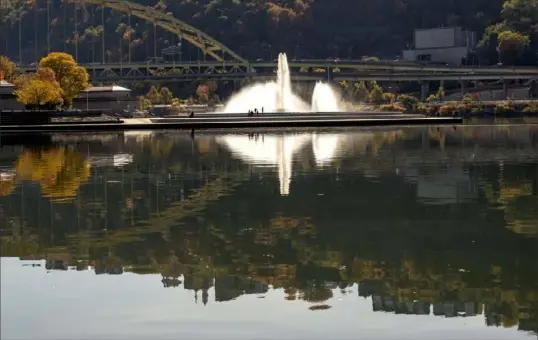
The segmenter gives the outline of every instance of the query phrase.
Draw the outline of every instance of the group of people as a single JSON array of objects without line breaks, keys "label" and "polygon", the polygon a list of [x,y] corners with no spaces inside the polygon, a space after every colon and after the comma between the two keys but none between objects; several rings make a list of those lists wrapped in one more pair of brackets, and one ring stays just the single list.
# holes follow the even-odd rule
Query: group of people
[{"label": "group of people", "polygon": [[[258,116],[260,112],[259,112],[257,108],[253,109],[255,110],[249,110],[248,113],[249,118],[250,116],[254,116],[254,115]],[[264,109],[262,106],[261,111],[262,115],[264,113]]]}]

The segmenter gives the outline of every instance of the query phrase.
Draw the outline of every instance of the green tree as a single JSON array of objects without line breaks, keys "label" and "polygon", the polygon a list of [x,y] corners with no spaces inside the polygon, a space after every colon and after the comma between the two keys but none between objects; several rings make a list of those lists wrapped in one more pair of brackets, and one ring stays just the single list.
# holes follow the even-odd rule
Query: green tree
[{"label": "green tree", "polygon": [[152,86],[149,91],[146,95],[145,97],[154,105],[157,104],[161,104],[162,102],[161,94],[159,90],[154,86]]},{"label": "green tree", "polygon": [[162,87],[159,94],[160,100],[162,103],[167,105],[171,104],[174,98],[174,97],[171,91],[166,87]]},{"label": "green tree", "polygon": [[498,47],[500,59],[503,63],[508,64],[516,64],[519,59],[525,51],[530,45],[530,41],[529,37],[522,34],[518,32],[510,31],[502,31],[498,36]]},{"label": "green tree", "polygon": [[369,94],[368,99],[369,97],[370,102],[378,104],[382,104],[383,102],[383,89],[376,83],[378,82],[372,82],[372,88]]},{"label": "green tree", "polygon": [[209,89],[208,87],[204,85],[199,85],[201,86],[198,86],[196,93],[197,98],[199,102],[204,104],[208,103],[209,99]]},{"label": "green tree", "polygon": [[364,81],[360,81],[360,82],[354,84],[354,92],[353,96],[356,101],[360,102],[364,102],[368,101],[369,94],[368,90]]},{"label": "green tree", "polygon": [[445,96],[445,92],[444,87],[443,88],[442,86],[438,88],[436,95],[437,99],[440,101],[444,100]]}]

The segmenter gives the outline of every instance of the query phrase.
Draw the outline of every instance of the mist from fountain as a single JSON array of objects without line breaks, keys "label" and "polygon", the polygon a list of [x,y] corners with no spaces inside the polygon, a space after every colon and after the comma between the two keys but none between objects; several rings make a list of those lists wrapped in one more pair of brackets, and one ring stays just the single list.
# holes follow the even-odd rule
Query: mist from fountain
[{"label": "mist from fountain", "polygon": [[329,85],[321,82],[317,83],[314,90],[311,105],[305,102],[292,91],[290,71],[286,54],[281,53],[278,57],[277,80],[264,83],[258,83],[247,87],[241,90],[230,99],[223,110],[224,113],[245,113],[251,110],[258,109],[259,112],[264,112],[268,113],[277,112],[334,112],[339,111],[339,106],[337,96]]},{"label": "mist from fountain", "polygon": [[337,97],[335,92],[329,84],[318,82],[315,86],[313,93],[312,100],[312,112],[337,112],[341,111]]}]

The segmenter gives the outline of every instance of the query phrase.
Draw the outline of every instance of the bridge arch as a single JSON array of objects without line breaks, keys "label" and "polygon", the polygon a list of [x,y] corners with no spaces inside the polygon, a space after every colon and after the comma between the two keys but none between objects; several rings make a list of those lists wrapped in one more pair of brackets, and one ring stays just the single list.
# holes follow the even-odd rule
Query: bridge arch
[{"label": "bridge arch", "polygon": [[[149,7],[134,3],[130,1],[122,0],[83,0],[80,2],[109,8],[138,17],[139,18],[151,22],[167,31],[175,34],[197,47],[207,54],[219,61],[224,61],[225,54],[229,55],[229,60],[248,65],[248,61],[223,44],[218,41],[207,34],[192,26],[180,20],[169,14],[164,13]],[[217,54],[220,50],[221,55]]]}]

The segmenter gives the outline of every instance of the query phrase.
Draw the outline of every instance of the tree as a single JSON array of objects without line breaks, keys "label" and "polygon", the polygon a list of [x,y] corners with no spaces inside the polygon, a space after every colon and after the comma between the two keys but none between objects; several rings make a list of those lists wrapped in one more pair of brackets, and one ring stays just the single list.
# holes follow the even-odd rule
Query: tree
[{"label": "tree", "polygon": [[373,82],[372,85],[372,89],[369,94],[369,100],[374,103],[379,104],[381,104],[383,101],[383,89],[375,82]]},{"label": "tree", "polygon": [[51,108],[58,105],[62,102],[62,97],[60,91],[51,83],[36,78],[30,80],[23,88],[15,91],[18,101],[29,107],[42,107]]},{"label": "tree", "polygon": [[209,89],[208,87],[204,85],[199,85],[201,86],[198,86],[196,93],[197,98],[200,103],[208,103],[209,99]]},{"label": "tree", "polygon": [[143,111],[150,109],[152,105],[152,102],[144,96],[140,96],[139,99],[139,109]]},{"label": "tree", "polygon": [[502,62],[506,64],[515,64],[523,53],[530,43],[529,37],[520,33],[509,30],[501,32],[498,36],[498,45],[499,55]]},{"label": "tree", "polygon": [[40,60],[39,68],[48,68],[54,71],[56,81],[59,83],[62,93],[63,104],[67,106],[71,105],[73,99],[77,97],[82,90],[86,89],[90,86],[89,81],[89,76],[86,70],[77,64],[71,55],[59,52],[54,52]]},{"label": "tree", "polygon": [[91,44],[92,62],[95,63],[95,45],[97,41],[98,43],[98,38],[102,35],[104,31],[103,26],[99,26],[93,27],[93,26],[85,29],[84,33],[80,38],[80,40],[84,41],[88,39]]},{"label": "tree", "polygon": [[366,102],[368,99],[368,94],[369,96],[368,90],[364,81],[360,81],[360,82],[354,84],[354,88],[355,88],[353,96],[356,101],[361,102]]},{"label": "tree", "polygon": [[4,80],[11,81],[14,74],[15,69],[16,65],[8,58],[4,56],[0,56],[0,80]]},{"label": "tree", "polygon": [[162,100],[161,95],[159,91],[155,86],[152,86],[148,92],[145,97],[154,105],[156,104],[160,104]]},{"label": "tree", "polygon": [[417,98],[413,96],[404,94],[402,94],[397,97],[397,101],[403,105],[409,110],[414,108],[415,105],[419,102]]},{"label": "tree", "polygon": [[15,89],[14,93],[16,96],[18,101],[24,104],[25,106],[35,108],[46,108],[51,109],[63,103],[62,94],[62,90],[58,82],[56,81],[54,71],[48,68],[40,68],[37,73],[31,74],[24,74],[18,77],[14,81]]},{"label": "tree", "polygon": [[174,98],[174,97],[171,91],[166,87],[162,87],[160,91],[160,98],[162,102],[162,103],[167,105],[171,104]]},{"label": "tree", "polygon": [[445,95],[445,91],[443,86],[439,87],[437,92],[436,95],[437,99],[440,101],[444,100]]}]

